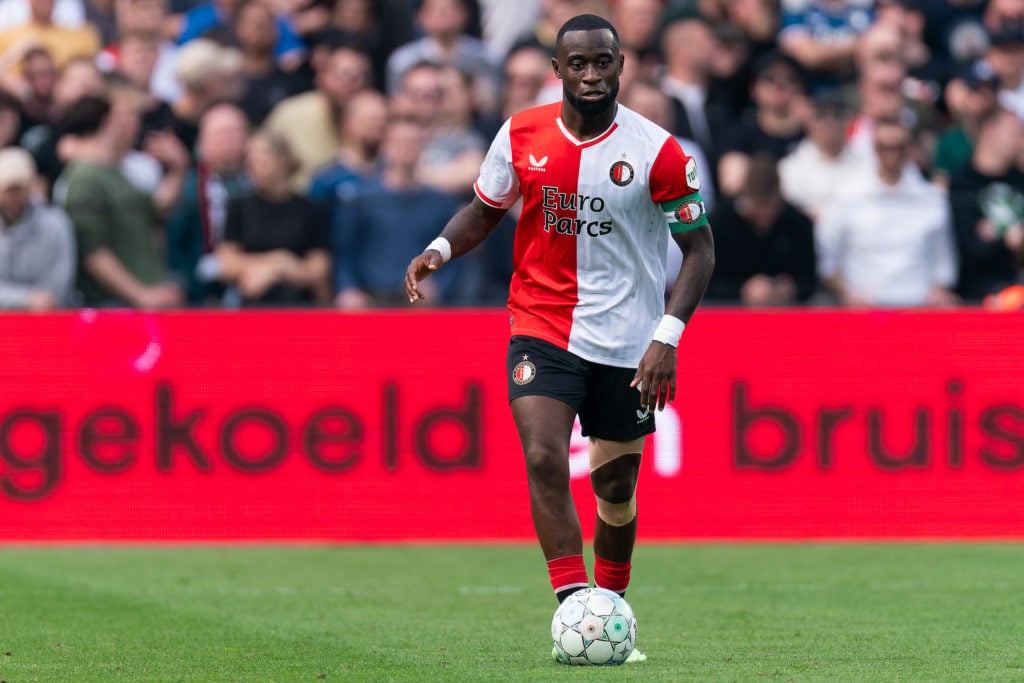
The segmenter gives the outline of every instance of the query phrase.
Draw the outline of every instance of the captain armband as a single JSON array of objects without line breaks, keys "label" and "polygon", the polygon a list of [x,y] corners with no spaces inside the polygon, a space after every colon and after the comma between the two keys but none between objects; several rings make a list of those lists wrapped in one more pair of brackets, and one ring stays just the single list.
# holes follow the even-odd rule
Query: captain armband
[{"label": "captain armband", "polygon": [[708,220],[703,200],[699,192],[691,194],[678,199],[662,202],[660,206],[668,222],[671,232],[678,233],[708,225]]}]

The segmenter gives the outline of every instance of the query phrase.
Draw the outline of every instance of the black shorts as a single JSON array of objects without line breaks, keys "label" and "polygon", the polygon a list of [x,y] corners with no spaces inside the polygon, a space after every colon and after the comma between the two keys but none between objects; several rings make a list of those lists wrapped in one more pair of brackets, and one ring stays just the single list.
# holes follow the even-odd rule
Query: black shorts
[{"label": "black shorts", "polygon": [[573,407],[579,415],[583,435],[613,441],[628,441],[655,432],[654,411],[641,409],[639,391],[630,385],[636,373],[635,369],[608,366],[587,361],[546,341],[531,337],[513,336],[509,343],[507,361],[509,401],[527,395],[540,395],[557,399]]}]

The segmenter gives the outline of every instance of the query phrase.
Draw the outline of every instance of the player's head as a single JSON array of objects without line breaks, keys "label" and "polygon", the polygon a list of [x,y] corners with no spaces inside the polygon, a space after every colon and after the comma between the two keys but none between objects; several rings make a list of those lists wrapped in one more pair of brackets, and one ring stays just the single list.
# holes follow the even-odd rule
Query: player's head
[{"label": "player's head", "polygon": [[604,114],[614,103],[619,91],[619,79],[624,61],[619,49],[619,41],[616,29],[605,19],[595,15],[583,14],[570,19],[562,26],[557,34],[553,64],[556,75],[563,80],[564,99],[587,119]]}]

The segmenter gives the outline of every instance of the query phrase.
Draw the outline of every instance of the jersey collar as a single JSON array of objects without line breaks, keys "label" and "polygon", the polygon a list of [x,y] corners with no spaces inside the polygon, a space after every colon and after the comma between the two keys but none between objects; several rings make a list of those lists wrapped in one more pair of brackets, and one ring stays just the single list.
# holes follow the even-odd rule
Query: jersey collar
[{"label": "jersey collar", "polygon": [[610,136],[615,131],[618,126],[618,120],[623,107],[619,105],[615,118],[606,130],[596,137],[588,140],[581,140],[570,131],[565,124],[561,116],[556,117],[556,122],[564,137],[571,143],[580,148],[590,147],[599,143]]}]

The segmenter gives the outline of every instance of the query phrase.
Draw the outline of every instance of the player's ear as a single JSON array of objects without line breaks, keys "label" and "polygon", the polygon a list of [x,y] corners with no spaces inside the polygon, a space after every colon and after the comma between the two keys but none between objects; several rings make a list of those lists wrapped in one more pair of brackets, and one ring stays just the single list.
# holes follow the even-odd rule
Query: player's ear
[{"label": "player's ear", "polygon": [[551,58],[551,62],[554,74],[559,79],[563,78],[560,72],[560,66],[557,58]]},{"label": "player's ear", "polygon": [[625,59],[625,54],[621,53],[620,52],[619,57],[618,75],[622,75],[623,71]]}]

